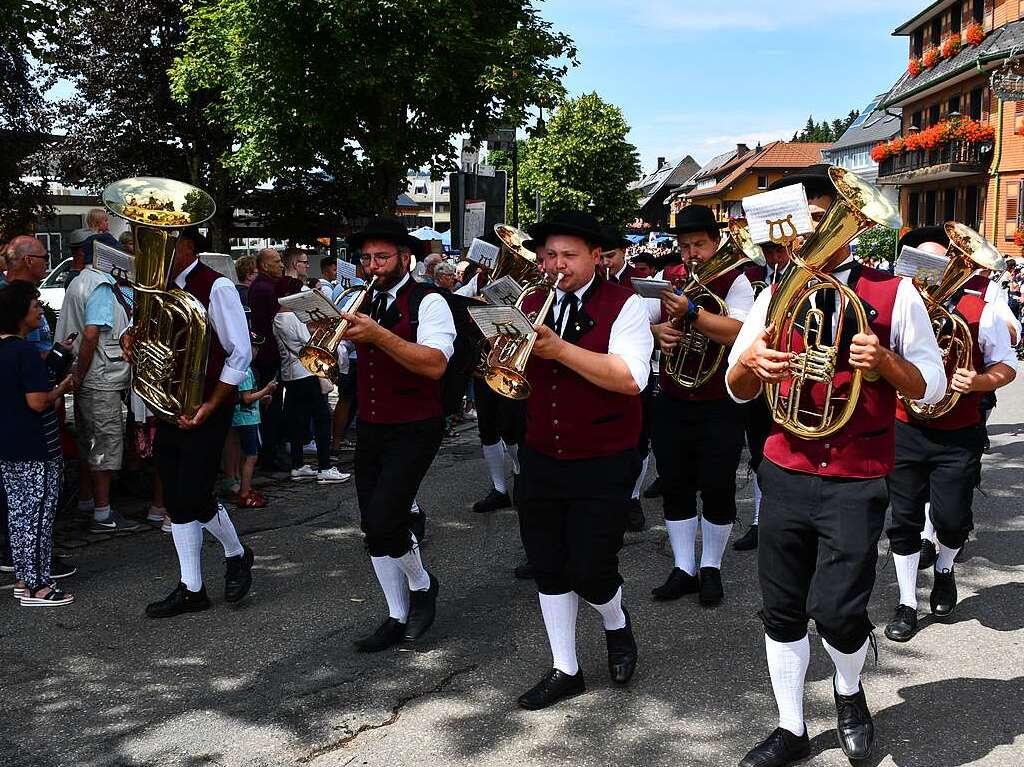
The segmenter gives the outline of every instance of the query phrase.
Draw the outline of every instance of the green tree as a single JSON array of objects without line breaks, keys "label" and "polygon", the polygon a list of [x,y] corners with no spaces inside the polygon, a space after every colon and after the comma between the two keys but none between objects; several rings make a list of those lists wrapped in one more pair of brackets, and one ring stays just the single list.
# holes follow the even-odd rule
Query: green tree
[{"label": "green tree", "polygon": [[803,129],[794,134],[792,141],[802,143],[833,143],[840,138],[859,115],[858,110],[851,110],[845,118],[839,118],[831,121],[823,120],[820,124],[815,121],[813,116],[809,116]]},{"label": "green tree", "polygon": [[238,141],[227,162],[243,174],[266,180],[292,170],[343,166],[341,154],[356,164],[355,174],[368,180],[370,207],[379,212],[391,212],[396,194],[405,189],[406,168],[427,168],[436,174],[450,169],[456,156],[450,137],[463,133],[478,141],[501,122],[521,124],[530,105],[551,106],[562,94],[561,78],[577,54],[568,36],[552,31],[529,0],[241,0],[193,0],[184,5],[190,27],[183,53],[172,69],[176,95],[184,100],[209,91],[224,94],[211,113]]},{"label": "green tree", "polygon": [[[628,186],[640,178],[640,163],[637,148],[626,139],[630,129],[620,109],[592,93],[565,102],[555,111],[547,125],[547,135],[526,141],[526,151],[520,155],[520,185],[531,201],[534,191],[542,196],[542,216],[568,210],[589,210],[602,221],[620,227],[633,218],[638,210],[638,195]],[[533,221],[532,205],[521,211],[521,221]]]},{"label": "green tree", "polygon": [[859,237],[857,242],[856,255],[861,260],[875,259],[879,262],[892,262],[896,255],[896,249],[898,238],[898,230],[882,227],[875,227]]}]

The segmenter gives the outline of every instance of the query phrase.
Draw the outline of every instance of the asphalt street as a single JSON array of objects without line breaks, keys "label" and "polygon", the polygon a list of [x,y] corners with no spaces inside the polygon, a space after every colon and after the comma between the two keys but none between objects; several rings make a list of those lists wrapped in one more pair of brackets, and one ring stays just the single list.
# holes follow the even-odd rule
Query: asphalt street
[{"label": "asphalt street", "polygon": [[[72,556],[80,571],[66,583],[78,599],[73,607],[56,610],[20,609],[11,597],[9,580],[0,592],[0,764],[18,767],[145,765],[249,767],[278,765],[416,767],[428,765],[597,765],[732,765],[775,725],[775,710],[764,660],[755,556],[728,551],[724,564],[725,602],[716,609],[702,609],[693,598],[654,604],[649,595],[671,568],[658,501],[644,501],[650,527],[628,538],[622,557],[626,597],[640,643],[640,667],[630,687],[614,690],[607,676],[603,635],[597,613],[581,606],[578,637],[589,693],[545,711],[529,713],[515,707],[515,697],[537,680],[550,663],[533,584],[512,579],[522,554],[514,511],[474,516],[469,507],[489,486],[474,429],[445,443],[419,495],[429,519],[424,559],[441,583],[438,622],[422,641],[377,655],[357,655],[349,642],[377,625],[387,612],[362,545],[353,487],[278,482],[267,487],[271,508],[232,514],[256,556],[254,589],[244,602],[231,607],[222,600],[223,559],[219,545],[209,536],[204,551],[205,577],[215,604],[208,612],[158,622],[143,617],[144,604],[165,595],[177,581],[177,562],[169,536],[153,530],[111,538],[62,534],[60,552]],[[991,422],[992,448],[984,461],[983,490],[975,495],[976,531],[957,573],[961,604],[947,625],[924,617],[922,632],[909,644],[895,645],[879,632],[879,662],[870,659],[863,681],[879,734],[869,767],[1021,766],[1024,762],[1024,526],[1020,495],[1024,482],[1024,382],[1005,390]],[[806,698],[813,767],[848,765],[836,742],[830,663],[812,629],[812,658]],[[883,537],[871,615],[881,630],[896,603],[895,576]],[[752,487],[741,469],[739,537],[750,520]],[[931,577],[924,576],[918,596],[926,607]]]}]

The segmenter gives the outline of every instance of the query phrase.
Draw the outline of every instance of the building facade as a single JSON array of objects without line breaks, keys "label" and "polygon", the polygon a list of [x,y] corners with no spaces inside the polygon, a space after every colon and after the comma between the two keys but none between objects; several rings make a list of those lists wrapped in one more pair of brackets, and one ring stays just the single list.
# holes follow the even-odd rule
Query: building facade
[{"label": "building facade", "polygon": [[642,228],[661,229],[668,223],[670,212],[666,202],[669,196],[700,170],[700,165],[688,155],[677,163],[672,163],[662,156],[657,159],[657,169],[640,180],[630,185],[630,189],[636,191],[639,197],[639,222],[634,222],[633,228]]},{"label": "building facade", "polygon": [[[890,141],[902,132],[901,111],[897,108],[886,110],[877,108],[887,94],[876,96],[861,112],[857,118],[831,148],[823,152],[824,161],[851,171],[855,173],[867,182],[874,184],[878,184],[879,163],[872,158],[872,151],[878,143]],[[898,203],[898,193],[894,186],[884,186],[883,191],[893,204]]]}]

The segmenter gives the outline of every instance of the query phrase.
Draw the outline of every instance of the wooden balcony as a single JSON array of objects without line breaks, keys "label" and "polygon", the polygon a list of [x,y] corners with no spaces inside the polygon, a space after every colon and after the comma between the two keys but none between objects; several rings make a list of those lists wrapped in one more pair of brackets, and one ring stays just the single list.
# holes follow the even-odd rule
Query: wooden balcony
[{"label": "wooden balcony", "polygon": [[887,158],[880,163],[878,183],[884,185],[900,185],[921,184],[963,176],[987,173],[992,161],[994,144],[990,142],[982,143],[969,143],[961,141],[953,141],[934,150],[909,152]]}]

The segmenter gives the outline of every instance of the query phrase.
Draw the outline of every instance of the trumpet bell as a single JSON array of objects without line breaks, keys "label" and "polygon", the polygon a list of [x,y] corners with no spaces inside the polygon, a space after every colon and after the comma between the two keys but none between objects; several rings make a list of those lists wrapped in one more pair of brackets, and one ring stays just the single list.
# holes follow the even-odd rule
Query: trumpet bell
[{"label": "trumpet bell", "polygon": [[959,222],[947,222],[944,227],[947,234],[950,238],[952,247],[968,256],[977,266],[977,268],[1000,272],[1006,269],[1005,259],[999,251],[980,234],[973,229]]},{"label": "trumpet bell", "polygon": [[158,229],[175,229],[202,224],[212,218],[216,210],[216,204],[211,196],[197,187],[173,179],[153,177],[132,177],[113,182],[104,189],[102,195],[103,204],[112,212],[134,224],[139,224]]},{"label": "trumpet bell", "polygon": [[512,400],[524,400],[530,397],[531,391],[531,386],[523,373],[509,367],[493,367],[488,370],[485,380],[488,386],[498,394]]},{"label": "trumpet bell", "polygon": [[336,356],[331,354],[330,350],[317,346],[308,345],[302,349],[299,358],[302,365],[315,376],[331,380],[336,380],[338,375],[338,365]]}]

